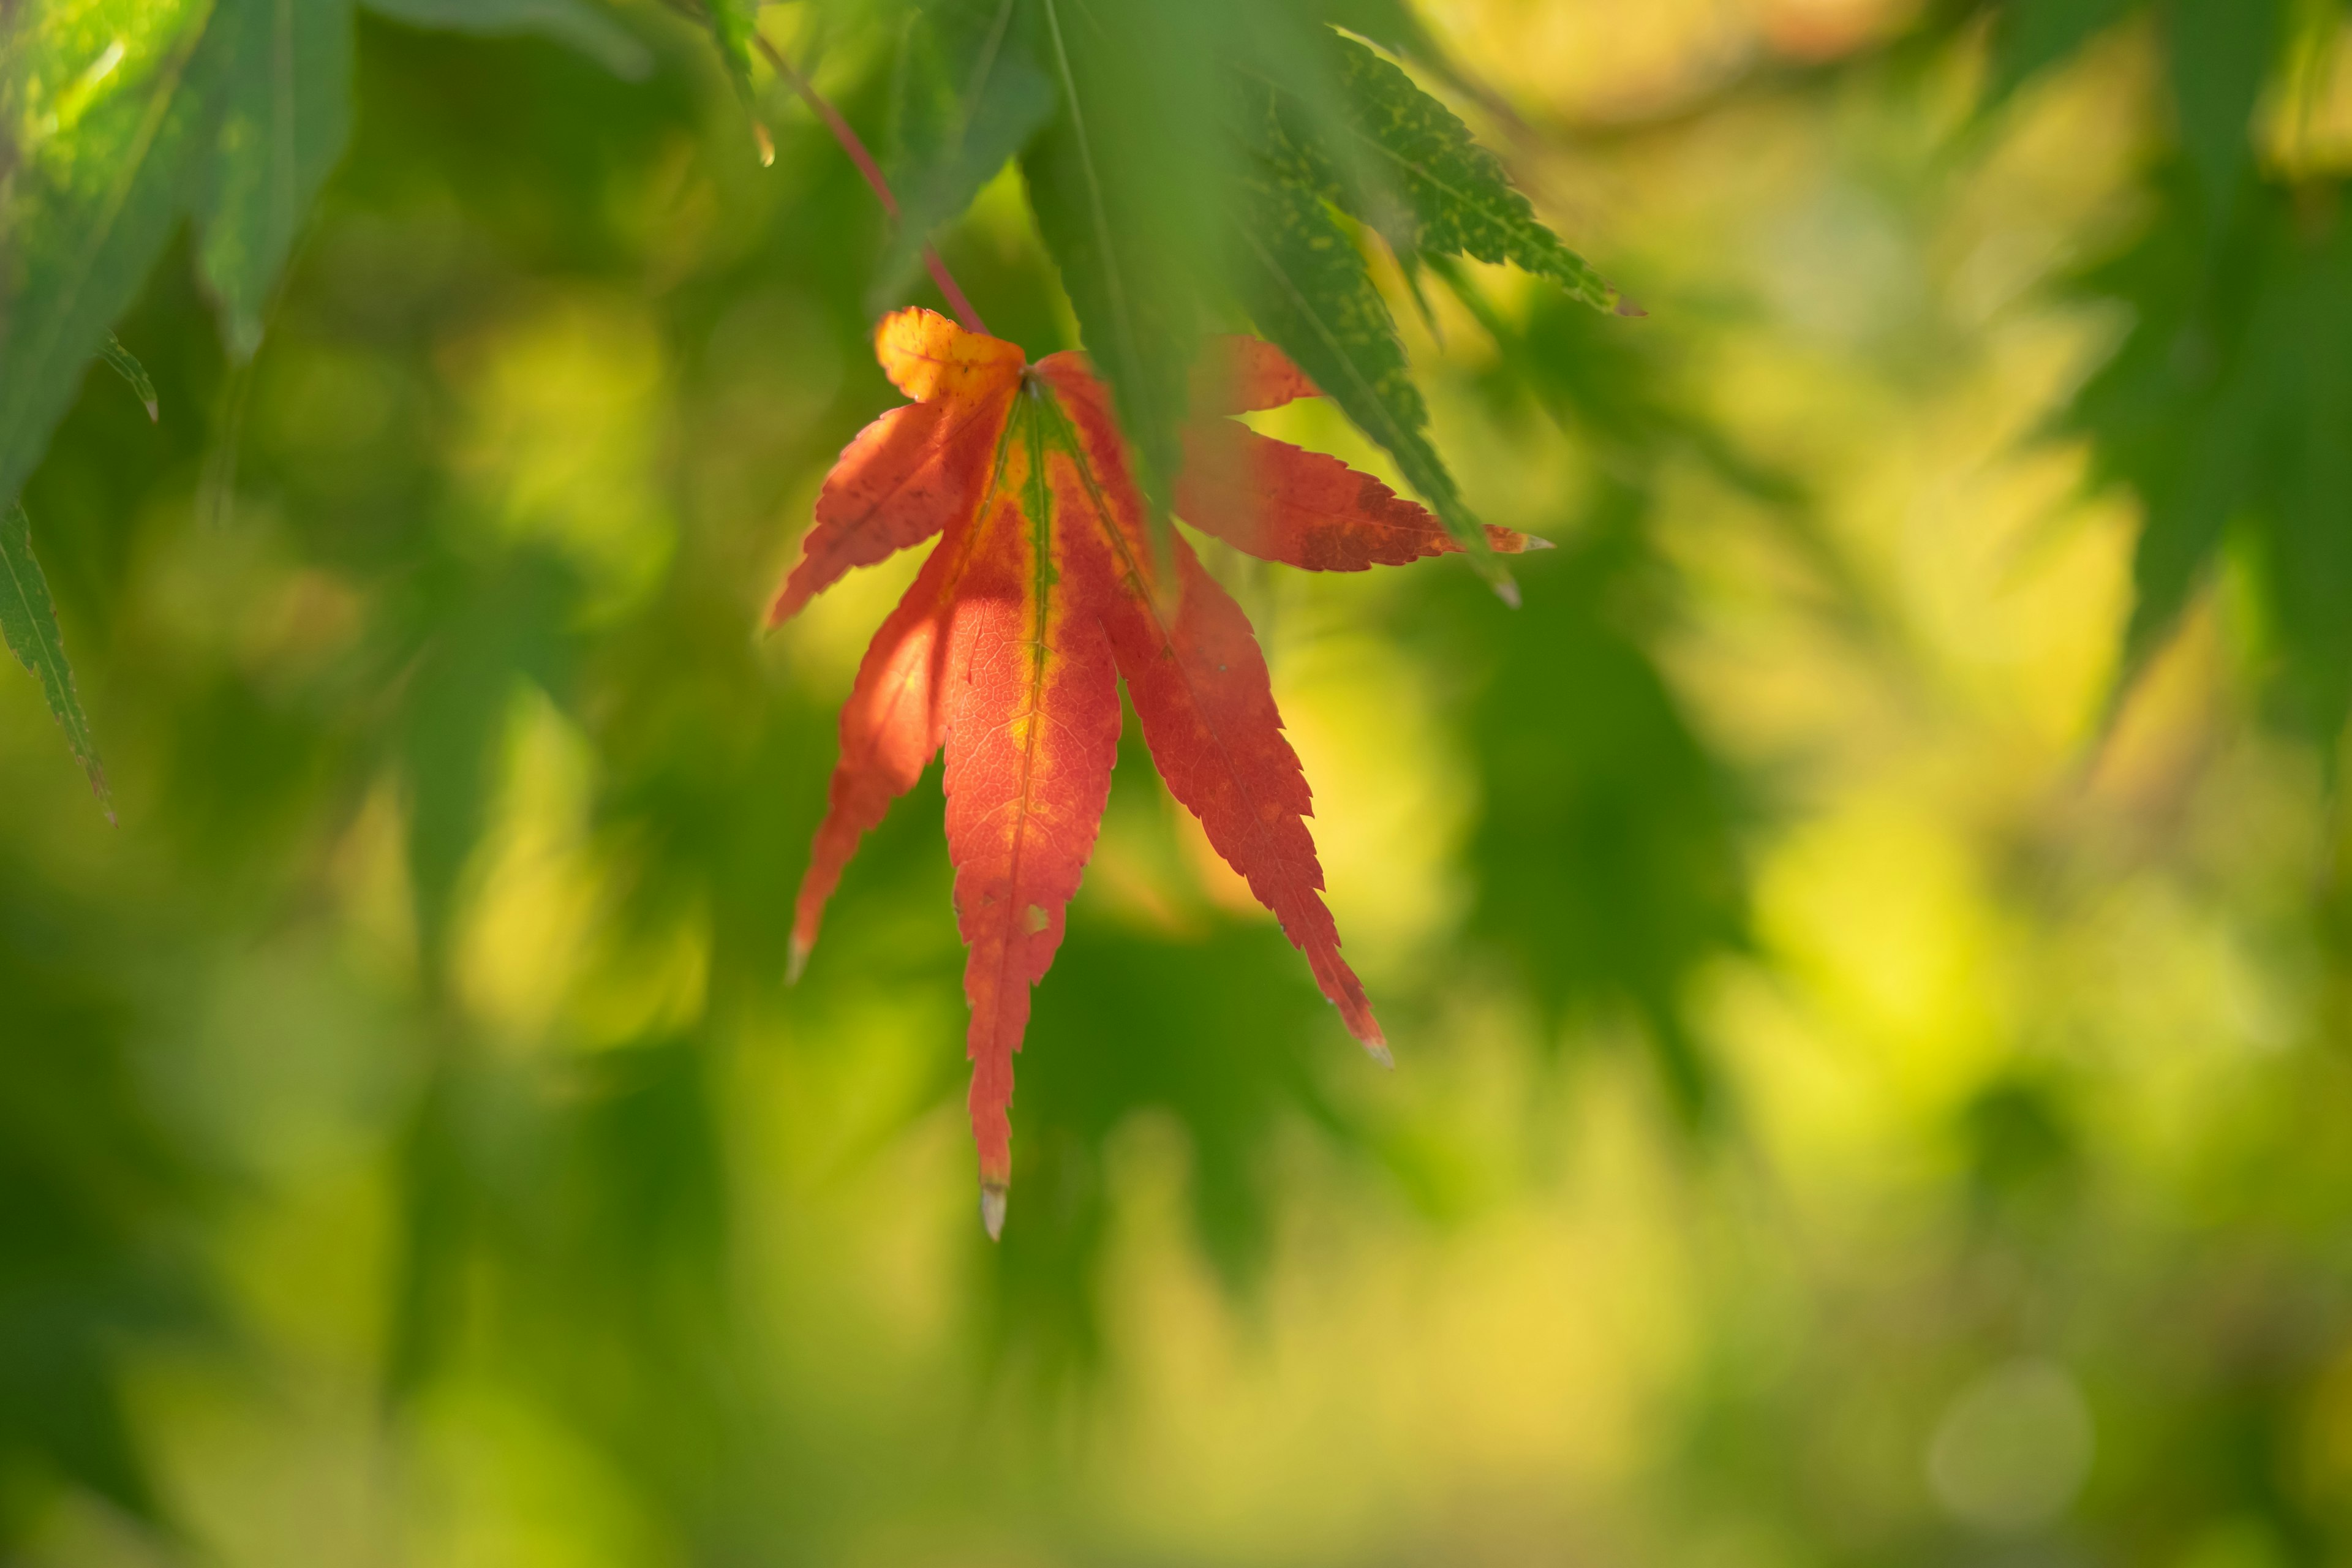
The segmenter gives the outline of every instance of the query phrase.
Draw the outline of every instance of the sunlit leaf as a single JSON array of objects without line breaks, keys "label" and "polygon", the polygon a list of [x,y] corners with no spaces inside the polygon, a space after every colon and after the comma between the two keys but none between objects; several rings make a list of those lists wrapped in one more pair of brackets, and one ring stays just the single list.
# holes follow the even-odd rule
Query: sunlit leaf
[{"label": "sunlit leaf", "polygon": [[34,124],[38,134],[19,151],[20,165],[0,193],[0,506],[16,498],[113,324],[133,298],[175,220],[213,122],[193,67],[211,13],[202,0],[148,0],[127,10],[119,31],[103,14],[37,6],[11,23],[5,82],[6,107]]},{"label": "sunlit leaf", "polygon": [[[800,895],[793,946],[795,971],[813,946],[824,909],[858,843],[944,746],[949,840],[971,1009],[971,1110],[989,1231],[1001,1226],[1009,1181],[1011,1079],[1036,985],[1051,964],[1105,805],[1120,726],[1121,679],[1167,786],[1305,953],[1317,983],[1366,1048],[1385,1058],[1384,1038],[1339,942],[1308,829],[1309,791],[1274,705],[1265,665],[1244,616],[1178,538],[1161,565],[1106,391],[1081,357],[1058,353],[1030,368],[1015,345],[965,331],[928,310],[887,318],[877,337],[883,367],[913,402],[877,419],[845,453],[819,498],[816,521],[771,615],[781,621],[850,568],[939,535],[913,585],[873,640],[842,716],[842,761]],[[1271,559],[1346,570],[1457,549],[1433,517],[1339,465],[1214,420],[1217,414],[1276,405],[1313,390],[1268,344],[1227,340],[1196,437],[1208,476],[1184,496],[1197,524]],[[1498,532],[1497,548],[1525,549],[1520,536]]]}]

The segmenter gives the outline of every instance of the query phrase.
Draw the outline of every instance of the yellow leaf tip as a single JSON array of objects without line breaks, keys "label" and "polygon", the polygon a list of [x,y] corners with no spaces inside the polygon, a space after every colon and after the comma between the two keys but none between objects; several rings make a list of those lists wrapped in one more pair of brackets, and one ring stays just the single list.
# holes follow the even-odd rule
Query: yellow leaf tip
[{"label": "yellow leaf tip", "polygon": [[980,1204],[982,1221],[988,1238],[992,1242],[1000,1241],[1006,1217],[1009,1201],[1009,1190],[1003,1183],[982,1182],[980,1191]]},{"label": "yellow leaf tip", "polygon": [[772,138],[768,129],[763,123],[754,121],[752,126],[760,163],[762,168],[772,167],[775,160],[775,150]]}]

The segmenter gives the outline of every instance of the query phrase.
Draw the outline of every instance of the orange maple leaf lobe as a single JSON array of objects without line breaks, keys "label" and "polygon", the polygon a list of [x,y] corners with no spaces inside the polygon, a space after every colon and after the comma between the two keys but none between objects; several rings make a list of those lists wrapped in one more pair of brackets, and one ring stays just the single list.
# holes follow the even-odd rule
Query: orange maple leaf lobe
[{"label": "orange maple leaf lobe", "polygon": [[1190,411],[1195,419],[1270,409],[1299,398],[1321,395],[1311,381],[1276,346],[1244,333],[1214,336],[1204,343],[1192,377]]},{"label": "orange maple leaf lobe", "polygon": [[960,927],[968,950],[964,988],[971,1013],[967,1051],[973,1067],[970,1107],[983,1184],[1003,1187],[1010,1179],[1009,1118],[1013,1061],[1030,1015],[1032,988],[1047,971],[1063,937],[1066,911],[1092,851],[1108,792],[1121,722],[1116,673],[1103,627],[1102,607],[1110,584],[1083,537],[1075,536],[1035,429],[1038,415],[1031,408],[1014,437],[1003,476],[957,598],[958,665],[950,679],[946,741],[946,825]]},{"label": "orange maple leaf lobe", "polygon": [[[1461,551],[1462,547],[1434,514],[1339,459],[1269,438],[1227,419],[1197,424],[1186,435],[1186,462],[1174,501],[1183,520],[1259,558],[1317,571],[1358,571]],[[1486,535],[1495,552],[1510,554],[1550,547],[1547,542],[1509,530],[1488,525]]]},{"label": "orange maple leaf lobe", "polygon": [[831,784],[829,812],[818,832],[797,900],[786,979],[796,981],[815,940],[825,904],[863,834],[879,824],[891,802],[912,787],[943,741],[945,672],[950,659],[958,591],[974,543],[970,523],[982,503],[1020,383],[1023,356],[1017,346],[972,334],[929,312],[913,310],[887,318],[877,333],[877,355],[895,385],[929,400],[889,411],[862,431],[826,479],[803,553],[772,612],[772,622],[787,617],[853,564],[873,562],[939,531],[950,532],[870,645],[841,716],[841,757]]},{"label": "orange maple leaf lobe", "polygon": [[919,542],[976,510],[988,480],[1024,361],[1018,346],[969,332],[927,311],[900,311],[886,319],[877,332],[877,355],[891,382],[917,402],[884,414],[853,439],[824,482],[801,555],[770,610],[769,626],[780,625],[850,569],[879,562],[897,551]]},{"label": "orange maple leaf lobe", "polygon": [[1305,954],[1321,990],[1339,1009],[1350,1031],[1377,1055],[1385,1055],[1385,1040],[1358,978],[1340,955],[1336,925],[1321,898],[1323,877],[1305,818],[1311,814],[1311,795],[1297,755],[1285,738],[1264,658],[1243,611],[1204,571],[1183,539],[1170,540],[1175,574],[1172,616],[1159,608],[1171,596],[1155,592],[1153,555],[1141,500],[1126,467],[1123,446],[1101,384],[1076,356],[1055,355],[1040,363],[1039,372],[1060,392],[1093,481],[1071,504],[1087,513],[1120,575],[1122,592],[1109,597],[1105,626],[1156,763],[1171,794],[1199,818],[1213,846],[1242,876]]}]

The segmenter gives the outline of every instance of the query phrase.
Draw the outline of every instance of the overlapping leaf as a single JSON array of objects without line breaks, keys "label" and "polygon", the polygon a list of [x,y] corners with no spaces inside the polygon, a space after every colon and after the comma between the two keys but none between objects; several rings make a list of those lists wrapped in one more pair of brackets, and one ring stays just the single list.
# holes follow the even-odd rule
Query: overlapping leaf
[{"label": "overlapping leaf", "polygon": [[[0,507],[12,507],[93,360],[121,353],[109,330],[135,296],[165,239],[184,215],[196,219],[199,268],[222,308],[223,335],[234,356],[248,357],[259,344],[267,305],[318,189],[340,156],[350,127],[353,0],[119,0],[105,6],[16,7],[0,25]],[[644,64],[620,29],[580,0],[368,0],[399,20],[428,24],[450,18],[471,31],[546,30],[572,38],[619,67]],[[58,679],[44,678],[45,695],[97,782],[84,720],[63,669],[62,640],[44,595],[20,594],[16,607],[31,620],[10,622],[11,644],[25,658],[56,661]],[[18,566],[37,579],[27,548]]]},{"label": "overlapping leaf", "polygon": [[[841,718],[842,756],[800,897],[793,942],[795,969],[813,945],[824,907],[859,839],[945,748],[948,831],[970,1005],[971,1105],[989,1229],[1000,1226],[1011,1173],[1008,1105],[1033,988],[1051,964],[1107,799],[1119,730],[1122,679],[1167,786],[1305,953],[1315,980],[1358,1038],[1384,1058],[1384,1041],[1361,985],[1341,955],[1307,821],[1311,795],[1274,705],[1265,665],[1244,616],[1179,538],[1159,552],[1108,391],[1082,358],[1061,353],[1028,367],[1020,350],[919,310],[888,317],[877,334],[877,356],[911,404],[882,416],[850,445],[823,489],[814,525],[771,616],[781,621],[851,567],[937,535],[938,544],[870,647]],[[1356,569],[1458,549],[1437,519],[1369,477],[1215,417],[1312,394],[1312,384],[1266,343],[1223,339],[1212,362],[1179,508],[1196,524],[1264,557],[1319,569]],[[1495,530],[1494,549],[1525,550],[1525,537]]]},{"label": "overlapping leaf", "polygon": [[1020,152],[1052,115],[1058,100],[1055,86],[1036,60],[1031,10],[1018,0],[932,0],[911,14],[903,41],[895,91],[898,110],[891,172],[900,205],[898,225],[873,286],[877,306],[899,296],[933,230],[966,208],[981,189]]}]

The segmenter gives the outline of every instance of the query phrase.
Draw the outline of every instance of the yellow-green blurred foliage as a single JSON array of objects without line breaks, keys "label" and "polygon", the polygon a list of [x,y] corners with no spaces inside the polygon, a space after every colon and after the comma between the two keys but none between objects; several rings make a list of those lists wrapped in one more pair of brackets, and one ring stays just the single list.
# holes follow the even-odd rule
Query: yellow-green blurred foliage
[{"label": "yellow-green blurred foliage", "polygon": [[[776,165],[759,167],[736,100],[683,30],[640,85],[549,45],[362,28],[357,131],[250,370],[232,373],[178,248],[120,333],[156,375],[161,426],[100,369],[26,494],[122,817],[106,825],[27,680],[0,683],[0,1219],[42,1268],[1,1289],[0,1356],[16,1363],[0,1528],[28,1563],[608,1568],[692,1563],[2118,1563],[2245,1568],[2352,1558],[2352,1126],[2340,769],[2257,720],[2267,636],[2233,562],[2109,721],[2137,516],[2053,420],[2129,323],[2060,285],[2136,232],[2166,130],[2150,28],[2131,25],[1986,109],[1984,38],[1877,0],[1451,0],[1427,16],[1489,103],[1463,100],[1561,231],[1651,312],[1605,321],[1497,270],[1397,296],[1443,445],[1483,517],[1555,538],[1509,613],[1457,562],[1328,580],[1215,556],[1255,616],[1317,803],[1332,906],[1397,1045],[1392,1077],[1351,1048],[1290,950],[1163,795],[1131,730],[1099,849],[1021,1063],[1012,1224],[992,1250],[976,1218],[961,1100],[961,996],[934,779],[866,845],[802,985],[782,986],[788,907],[833,758],[832,713],[910,561],[864,572],[772,639],[753,633],[831,455],[894,397],[870,362],[862,298],[885,231],[834,143],[779,98]],[[945,246],[994,328],[1042,354],[1071,331],[1008,175]],[[2306,49],[2327,88],[2257,117],[2266,158],[2341,161],[2352,110],[2352,43]],[[887,75],[851,48],[826,61],[854,118],[881,123]],[[1295,405],[1266,426],[1380,466],[1329,409]]]}]

